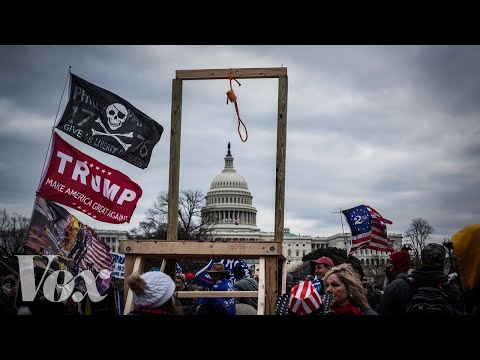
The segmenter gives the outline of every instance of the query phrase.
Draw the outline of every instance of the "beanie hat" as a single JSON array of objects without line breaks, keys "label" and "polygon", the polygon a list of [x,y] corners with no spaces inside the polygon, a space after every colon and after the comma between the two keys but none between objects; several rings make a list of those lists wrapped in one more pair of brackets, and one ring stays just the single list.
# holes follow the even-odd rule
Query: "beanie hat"
[{"label": "beanie hat", "polygon": [[429,243],[423,247],[421,253],[421,257],[422,265],[424,266],[439,267],[443,267],[445,262],[446,251],[444,246],[440,244],[433,243]]},{"label": "beanie hat", "polygon": [[398,273],[403,272],[407,272],[410,267],[410,255],[408,251],[406,250],[402,250],[393,253],[389,256],[393,264],[395,269],[398,270]]},{"label": "beanie hat", "polygon": [[185,276],[186,280],[189,281],[193,281],[195,276],[194,274],[189,272],[190,273],[186,273]]},{"label": "beanie hat", "polygon": [[315,288],[310,281],[304,281],[294,286],[291,291],[290,296],[289,304],[289,308],[291,312],[297,315],[307,315],[317,310],[321,307],[322,303],[320,296]]},{"label": "beanie hat", "polygon": [[388,267],[385,269],[387,277],[389,282],[395,280],[398,274],[408,272],[410,265],[410,253],[406,250],[402,250],[392,253],[391,253],[389,257],[393,265],[393,270]]},{"label": "beanie hat", "polygon": [[131,275],[128,279],[127,284],[133,292],[133,305],[151,308],[155,308],[164,304],[173,296],[175,289],[175,284],[171,277],[160,271],[150,271],[140,275],[137,273]]},{"label": "beanie hat", "polygon": [[465,291],[476,289],[478,289],[480,285],[480,224],[471,224],[456,232],[452,237],[452,242],[457,266],[461,284]]},{"label": "beanie hat", "polygon": [[186,283],[186,276],[182,273],[178,273],[177,272],[176,277],[181,279],[185,285]]},{"label": "beanie hat", "polygon": [[324,264],[328,266],[329,267],[334,267],[333,261],[330,258],[323,256],[316,260],[311,260],[311,263],[320,264]]}]

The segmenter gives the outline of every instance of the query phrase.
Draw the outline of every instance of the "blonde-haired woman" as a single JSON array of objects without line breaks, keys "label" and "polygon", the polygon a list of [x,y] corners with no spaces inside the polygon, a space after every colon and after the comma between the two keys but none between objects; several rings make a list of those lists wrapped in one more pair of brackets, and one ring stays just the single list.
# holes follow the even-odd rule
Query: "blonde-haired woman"
[{"label": "blonde-haired woman", "polygon": [[333,294],[333,300],[330,310],[335,314],[342,315],[378,315],[375,311],[371,309],[366,296],[366,291],[357,274],[350,264],[340,264],[342,265],[330,269],[325,275],[323,279],[326,293]]}]

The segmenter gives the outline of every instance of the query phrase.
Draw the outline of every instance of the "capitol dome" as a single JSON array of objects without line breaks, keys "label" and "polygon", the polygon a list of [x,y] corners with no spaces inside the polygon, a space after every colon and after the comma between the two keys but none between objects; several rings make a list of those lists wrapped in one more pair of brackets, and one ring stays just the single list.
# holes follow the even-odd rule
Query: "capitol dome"
[{"label": "capitol dome", "polygon": [[230,149],[225,159],[225,166],[224,170],[214,178],[211,184],[210,189],[211,190],[222,188],[235,188],[244,189],[248,191],[248,185],[244,178],[236,172],[236,171],[233,167],[233,157],[231,156]]},{"label": "capitol dome", "polygon": [[256,208],[252,206],[252,196],[248,188],[248,185],[245,179],[237,173],[233,165],[234,158],[231,154],[231,146],[228,142],[228,151],[225,157],[225,166],[221,173],[215,176],[205,197],[206,204],[202,209],[202,217],[207,218],[216,223],[215,229],[229,229],[259,231],[256,225]]}]

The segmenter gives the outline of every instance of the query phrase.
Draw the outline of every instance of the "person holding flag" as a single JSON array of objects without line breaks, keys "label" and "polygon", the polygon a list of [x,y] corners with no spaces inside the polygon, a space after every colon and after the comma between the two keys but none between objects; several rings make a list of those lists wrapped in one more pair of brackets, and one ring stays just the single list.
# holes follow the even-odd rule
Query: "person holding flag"
[{"label": "person holding flag", "polygon": [[[236,315],[235,299],[232,297],[229,298],[225,297],[220,298],[202,298],[198,300],[200,304],[197,310],[197,315]],[[225,270],[224,263],[218,262],[220,263],[213,263],[211,269],[207,271],[212,280],[212,285],[209,291],[233,291],[233,286],[231,281],[229,280],[230,276],[230,270]]]},{"label": "person holding flag", "polygon": [[314,267],[315,277],[312,283],[319,294],[322,295],[326,292],[323,285],[323,278],[325,275],[334,265],[333,261],[327,257],[323,256],[316,260],[311,260],[310,262]]}]

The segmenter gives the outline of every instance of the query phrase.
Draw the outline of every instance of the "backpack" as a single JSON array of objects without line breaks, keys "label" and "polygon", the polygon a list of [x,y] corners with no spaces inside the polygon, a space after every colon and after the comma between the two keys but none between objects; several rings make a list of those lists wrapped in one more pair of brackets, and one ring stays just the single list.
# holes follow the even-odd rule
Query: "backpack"
[{"label": "backpack", "polygon": [[415,280],[411,278],[403,278],[408,283],[413,294],[407,306],[405,311],[407,315],[434,316],[454,316],[455,312],[451,305],[447,302],[447,295],[443,292],[441,288],[431,287],[419,287],[415,285]]}]

